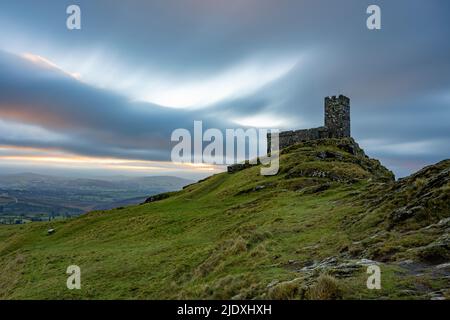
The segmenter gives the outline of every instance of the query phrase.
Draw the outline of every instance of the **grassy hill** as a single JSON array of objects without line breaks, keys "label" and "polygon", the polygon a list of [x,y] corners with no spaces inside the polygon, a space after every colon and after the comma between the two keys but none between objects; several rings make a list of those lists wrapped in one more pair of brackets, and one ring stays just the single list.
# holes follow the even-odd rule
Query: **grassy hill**
[{"label": "grassy hill", "polygon": [[[392,173],[375,160],[369,159],[352,139],[326,139],[299,144],[282,151],[278,176],[266,177],[260,175],[258,165],[233,174],[222,173],[163,197],[149,199],[149,203],[117,210],[92,212],[73,219],[50,223],[44,222],[15,226],[0,226],[0,299],[40,298],[47,299],[112,299],[232,298],[307,299],[359,298],[380,299],[408,298],[437,299],[450,298],[449,239],[450,219],[450,160],[446,160],[395,183]],[[66,267],[74,264],[81,267],[82,290],[66,289]],[[366,269],[369,264],[378,264],[381,269],[381,290],[368,290]],[[55,233],[47,235],[48,228],[55,228]]]}]

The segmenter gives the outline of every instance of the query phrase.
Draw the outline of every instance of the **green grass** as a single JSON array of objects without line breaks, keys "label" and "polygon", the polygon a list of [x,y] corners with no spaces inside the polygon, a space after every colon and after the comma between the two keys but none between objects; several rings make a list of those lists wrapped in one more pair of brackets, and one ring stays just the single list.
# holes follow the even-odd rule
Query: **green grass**
[{"label": "green grass", "polygon": [[[437,235],[424,232],[403,236],[395,231],[387,231],[383,220],[387,214],[375,210],[368,213],[364,195],[376,186],[393,184],[390,172],[361,155],[351,155],[335,146],[342,141],[330,141],[315,145],[300,145],[282,154],[280,175],[272,177],[261,176],[257,166],[232,174],[218,174],[160,201],[116,210],[93,212],[70,220],[34,223],[17,226],[0,226],[0,299],[161,299],[308,298],[321,274],[308,276],[291,266],[293,260],[298,266],[348,252],[356,259],[367,258],[377,250],[382,251],[397,247],[403,248],[397,253],[400,258],[409,258],[408,248],[427,244],[436,239]],[[383,267],[383,291],[370,291],[365,286],[367,276],[364,268],[347,277],[326,282],[339,287],[339,297],[356,299],[363,298],[402,298],[401,290],[414,286],[414,280],[400,272],[388,261]],[[74,264],[81,267],[82,290],[70,290],[66,288],[66,267]],[[341,153],[343,157],[340,161],[318,160],[315,156],[319,149]],[[303,168],[330,172],[332,177],[318,178],[304,173],[298,174]],[[371,240],[369,237],[381,231],[389,233],[384,238]],[[274,280],[282,283],[275,289],[267,287]],[[315,192],[314,187],[325,185],[329,186],[322,191]],[[57,230],[53,235],[46,235],[49,228]],[[256,192],[255,186],[265,186]]]}]

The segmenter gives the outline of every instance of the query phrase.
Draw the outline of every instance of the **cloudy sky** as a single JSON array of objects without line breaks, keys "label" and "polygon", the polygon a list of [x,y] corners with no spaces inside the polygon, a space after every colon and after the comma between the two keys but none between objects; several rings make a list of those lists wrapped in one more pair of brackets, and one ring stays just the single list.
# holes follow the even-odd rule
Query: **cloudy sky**
[{"label": "cloudy sky", "polygon": [[[323,98],[329,95],[345,94],[351,98],[352,135],[371,157],[378,158],[398,176],[404,176],[424,166],[450,157],[450,4],[449,0],[401,0],[391,1],[339,0],[154,0],[148,1],[80,0],[2,0],[0,4],[0,172],[24,171],[99,174],[170,174],[199,177],[219,171],[209,165],[179,165],[170,162],[171,134],[175,128],[192,129],[194,120],[202,120],[205,128],[231,128],[249,126],[289,129],[316,127],[323,124]],[[382,12],[382,30],[371,31],[366,28],[366,9],[371,4],[380,5]],[[68,30],[66,8],[73,3],[81,7],[82,30]]]}]

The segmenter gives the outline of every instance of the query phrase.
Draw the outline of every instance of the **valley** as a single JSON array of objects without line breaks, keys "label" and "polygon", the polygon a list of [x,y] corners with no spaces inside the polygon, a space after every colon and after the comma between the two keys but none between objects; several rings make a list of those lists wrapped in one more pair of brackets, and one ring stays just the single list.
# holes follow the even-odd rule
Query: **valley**
[{"label": "valley", "polygon": [[68,218],[93,210],[110,209],[143,202],[149,195],[181,189],[183,186],[192,182],[186,179],[168,176],[162,176],[135,178],[118,177],[109,179],[92,179],[70,178],[42,175],[30,173],[0,176],[0,224],[19,224],[34,221],[45,221]]}]

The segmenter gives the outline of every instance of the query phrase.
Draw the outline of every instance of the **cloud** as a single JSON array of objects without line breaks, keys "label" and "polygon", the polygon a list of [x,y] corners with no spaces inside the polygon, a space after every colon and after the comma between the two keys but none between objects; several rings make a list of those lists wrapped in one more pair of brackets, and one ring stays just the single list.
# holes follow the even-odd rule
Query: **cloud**
[{"label": "cloud", "polygon": [[[59,71],[38,66],[8,54],[0,54],[0,62],[3,72],[0,77],[0,85],[2,92],[0,99],[0,115],[3,121],[17,122],[25,125],[43,128],[50,133],[56,134],[63,133],[66,139],[53,139],[52,144],[74,151],[98,155],[112,154],[116,156],[144,158],[150,160],[168,160],[171,145],[170,134],[176,128],[191,128],[194,120],[202,118],[212,126],[222,128],[231,124],[224,120],[208,119],[201,112],[177,110],[147,103],[132,102],[128,99],[108,90],[100,89],[79,82]],[[27,94],[22,94],[25,87]],[[38,143],[30,139],[30,143]],[[46,142],[40,139],[41,144]]]},{"label": "cloud", "polygon": [[[82,31],[70,32],[65,27],[65,1],[44,0],[33,10],[25,10],[33,1],[24,0],[19,2],[0,2],[0,47],[9,52],[0,52],[0,117],[3,128],[0,144],[58,149],[87,156],[161,161],[169,159],[170,133],[177,128],[192,128],[193,120],[203,120],[206,127],[227,128],[243,125],[276,125],[284,129],[315,127],[323,124],[323,96],[344,93],[352,99],[352,134],[370,154],[400,168],[402,163],[430,163],[448,156],[450,102],[450,43],[446,40],[450,22],[445,14],[450,8],[448,1],[379,1],[382,11],[382,31],[372,32],[365,27],[366,9],[370,1],[352,0],[333,2],[323,0],[307,1],[236,0],[211,2],[206,0],[132,2],[125,4],[119,1],[78,1],[82,11]],[[434,147],[417,150],[422,142]],[[409,165],[399,171],[404,174],[413,167]]]}]

